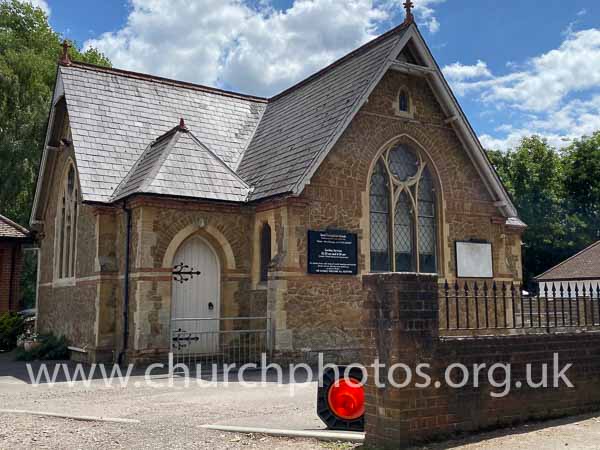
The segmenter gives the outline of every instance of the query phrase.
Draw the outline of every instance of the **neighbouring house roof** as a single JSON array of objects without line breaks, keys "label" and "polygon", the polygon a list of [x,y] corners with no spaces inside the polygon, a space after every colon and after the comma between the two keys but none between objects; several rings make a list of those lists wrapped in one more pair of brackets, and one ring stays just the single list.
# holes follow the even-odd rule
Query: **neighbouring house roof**
[{"label": "neighbouring house roof", "polygon": [[[242,196],[242,185],[221,189],[190,191],[202,198],[222,200],[253,201],[277,195],[299,195],[385,73],[390,69],[407,71],[425,77],[438,98],[449,123],[454,127],[497,207],[513,226],[524,227],[511,201],[414,23],[404,23],[359,48],[296,85],[269,99],[244,95],[137,73],[73,62],[59,67],[54,97],[54,106],[65,99],[83,200],[90,202],[110,203],[140,189],[158,186],[158,180],[135,179],[151,172],[147,165],[166,150],[153,141],[168,130],[182,117],[194,134],[183,139],[199,141],[198,151],[205,155],[207,150],[228,168],[227,176],[237,174],[250,190]],[[35,220],[41,183],[39,179],[31,218]],[[43,177],[49,150],[45,148],[40,171]],[[411,52],[411,58],[396,59],[405,48]],[[171,180],[169,190],[176,191],[175,180]]]},{"label": "neighbouring house roof", "polygon": [[0,239],[28,239],[30,235],[30,231],[25,228],[2,215],[0,215]]},{"label": "neighbouring house roof", "polygon": [[250,191],[249,186],[213,152],[196,138],[185,126],[181,124],[158,138],[146,148],[117,189],[112,199],[115,201],[134,194],[152,194],[221,200],[236,202],[245,202]]},{"label": "neighbouring house roof", "polygon": [[543,273],[535,278],[538,281],[550,281],[554,280],[558,281],[565,280],[590,279],[600,279],[600,240],[576,254]]}]

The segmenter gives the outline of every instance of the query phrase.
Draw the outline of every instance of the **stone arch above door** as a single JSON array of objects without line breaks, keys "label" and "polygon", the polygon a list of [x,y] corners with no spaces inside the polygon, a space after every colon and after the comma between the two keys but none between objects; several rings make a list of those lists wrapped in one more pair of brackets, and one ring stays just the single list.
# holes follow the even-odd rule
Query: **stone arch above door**
[{"label": "stone arch above door", "polygon": [[210,225],[202,226],[198,224],[190,224],[178,232],[172,239],[167,248],[163,257],[162,268],[173,268],[175,254],[179,248],[186,240],[194,235],[197,235],[205,239],[212,247],[216,253],[221,263],[221,271],[231,271],[236,269],[236,262],[232,248],[225,236],[216,228]]}]

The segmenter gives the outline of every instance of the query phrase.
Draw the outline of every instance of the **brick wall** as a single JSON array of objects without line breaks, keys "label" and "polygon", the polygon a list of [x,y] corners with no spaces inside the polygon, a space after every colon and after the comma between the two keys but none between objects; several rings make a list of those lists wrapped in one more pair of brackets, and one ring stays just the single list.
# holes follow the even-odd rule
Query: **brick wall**
[{"label": "brick wall", "polygon": [[20,243],[8,240],[0,243],[0,314],[9,311],[16,311],[20,309],[20,285],[23,257]]},{"label": "brick wall", "polygon": [[[498,337],[482,337],[463,339],[438,337],[437,281],[433,278],[396,274],[365,276],[364,281],[369,296],[365,304],[365,327],[371,329],[371,348],[364,353],[364,362],[369,365],[376,357],[388,367],[401,361],[414,369],[420,363],[431,364],[427,372],[433,380],[429,387],[420,388],[414,385],[422,380],[415,378],[406,388],[395,388],[388,383],[385,387],[375,387],[372,368],[366,390],[366,444],[379,448],[397,448],[450,436],[457,433],[511,425],[528,420],[556,417],[600,409],[600,334],[593,333]],[[508,395],[495,399],[490,393],[500,393],[505,389],[491,386],[486,370],[478,372],[479,387],[474,386],[474,371],[470,369],[470,381],[464,388],[450,388],[444,380],[446,368],[455,363],[460,363],[470,368],[475,364],[510,364],[511,389]],[[566,373],[575,386],[571,389],[561,382],[558,387],[553,387],[553,354],[558,354],[559,367],[574,364]],[[531,388],[527,383],[525,366],[528,362],[532,364],[531,381],[541,381],[543,364],[548,364],[549,388]],[[451,380],[458,382],[462,376],[461,371],[453,370]],[[497,379],[501,379],[503,372],[496,372]],[[442,381],[438,388],[434,381]]]}]

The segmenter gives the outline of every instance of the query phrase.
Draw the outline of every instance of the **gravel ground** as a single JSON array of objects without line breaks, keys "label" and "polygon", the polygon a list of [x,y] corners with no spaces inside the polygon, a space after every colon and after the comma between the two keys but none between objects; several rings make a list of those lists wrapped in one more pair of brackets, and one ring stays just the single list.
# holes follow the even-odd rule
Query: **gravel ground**
[{"label": "gravel ground", "polygon": [[87,386],[83,382],[33,386],[27,382],[29,378],[23,365],[11,362],[7,355],[0,355],[0,409],[14,409],[75,415],[134,419],[139,420],[140,424],[126,424],[102,422],[87,422],[58,418],[0,413],[0,449],[53,448],[71,449],[122,448],[132,449],[181,448],[222,448],[231,449],[246,448],[299,449],[352,448],[348,445],[324,443],[309,439],[288,439],[257,435],[236,434],[200,428],[206,424],[239,425],[313,430],[325,428],[315,414],[316,383],[311,382],[280,386],[272,382],[262,387],[258,377],[252,387],[246,388],[237,383],[208,387],[199,386],[193,383],[187,388],[182,379],[176,379],[173,386],[168,386],[168,379],[164,376],[153,377],[153,382],[162,386],[146,386],[143,377],[132,377],[128,387],[105,387],[103,380],[95,380]]},{"label": "gravel ground", "polygon": [[[262,386],[257,382],[249,389],[237,383],[217,387],[185,386],[182,380],[176,380],[173,386],[167,386],[165,376],[154,377],[154,383],[163,383],[160,387],[144,385],[142,377],[132,377],[128,387],[106,387],[101,380],[96,380],[87,386],[83,383],[31,386],[24,365],[11,362],[8,356],[0,354],[0,409],[15,409],[78,415],[134,419],[139,420],[139,424],[88,422],[57,418],[0,413],[0,449],[58,448],[65,449],[155,449],[159,448],[180,449],[198,448],[241,449],[253,448],[270,449],[352,449],[360,446],[353,444],[319,442],[308,439],[289,439],[258,435],[238,434],[204,429],[201,425],[214,424],[305,430],[324,429],[315,413],[316,383],[311,382],[280,386],[273,383]],[[547,450],[571,448],[584,450],[600,448],[600,419],[592,416],[553,421],[473,436],[467,438],[418,448],[435,450],[451,448],[470,450],[479,449],[498,450],[502,449]]]}]

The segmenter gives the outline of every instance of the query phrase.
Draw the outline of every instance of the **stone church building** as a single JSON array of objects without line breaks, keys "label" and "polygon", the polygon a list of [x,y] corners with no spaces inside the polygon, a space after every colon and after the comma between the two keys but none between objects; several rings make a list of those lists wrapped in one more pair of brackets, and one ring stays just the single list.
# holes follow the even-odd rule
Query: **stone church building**
[{"label": "stone church building", "polygon": [[[225,318],[269,317],[274,357],[295,359],[320,350],[338,353],[361,346],[360,310],[364,297],[361,275],[372,272],[437,273],[440,281],[479,277],[513,282],[521,279],[521,234],[525,227],[415,24],[410,16],[405,22],[272,98],[261,98],[158,77],[70,61],[66,50],[59,64],[50,119],[30,223],[40,237],[39,331],[65,335],[88,361],[161,359],[172,347],[172,330],[182,325],[175,320],[210,319],[194,326],[218,332]],[[457,271],[458,242],[485,243],[490,250],[489,274]]]}]

